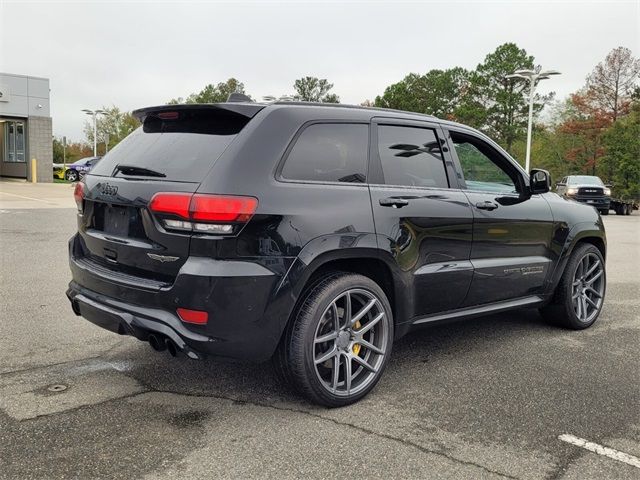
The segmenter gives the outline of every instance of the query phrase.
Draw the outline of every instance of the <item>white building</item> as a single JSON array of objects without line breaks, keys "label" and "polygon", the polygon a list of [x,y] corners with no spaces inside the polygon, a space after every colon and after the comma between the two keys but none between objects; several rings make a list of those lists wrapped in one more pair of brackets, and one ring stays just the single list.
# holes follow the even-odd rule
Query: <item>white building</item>
[{"label": "white building", "polygon": [[30,159],[35,158],[37,162],[37,182],[52,182],[52,120],[50,114],[50,91],[48,79],[21,75],[0,73],[0,176],[30,179],[32,175]]}]

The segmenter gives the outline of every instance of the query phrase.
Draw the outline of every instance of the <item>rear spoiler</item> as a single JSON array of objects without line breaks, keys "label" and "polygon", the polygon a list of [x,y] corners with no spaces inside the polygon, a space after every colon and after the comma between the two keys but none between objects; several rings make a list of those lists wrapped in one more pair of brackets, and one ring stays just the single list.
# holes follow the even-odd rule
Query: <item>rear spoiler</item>
[{"label": "rear spoiler", "polygon": [[155,114],[163,112],[175,112],[189,110],[198,110],[225,111],[232,112],[250,119],[254,117],[257,113],[266,106],[262,104],[233,102],[231,103],[201,104],[177,104],[148,107],[135,110],[131,114],[143,123],[145,119],[149,114]]}]

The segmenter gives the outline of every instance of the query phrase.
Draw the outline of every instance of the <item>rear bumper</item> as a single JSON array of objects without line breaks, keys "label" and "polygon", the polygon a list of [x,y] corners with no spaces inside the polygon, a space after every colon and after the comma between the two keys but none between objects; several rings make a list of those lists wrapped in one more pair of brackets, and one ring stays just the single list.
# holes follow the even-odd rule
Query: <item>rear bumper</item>
[{"label": "rear bumper", "polygon": [[[128,279],[105,275],[100,269],[93,269],[74,254],[74,236],[70,242],[70,265],[73,279],[69,285],[67,295],[76,314],[101,327],[119,334],[132,335],[141,340],[146,340],[150,334],[159,334],[170,339],[191,358],[214,356],[253,361],[264,361],[272,355],[280,339],[283,327],[282,310],[272,308],[280,303],[273,298],[283,276],[258,263],[250,261],[225,261],[202,257],[189,257],[171,285],[160,286],[141,281],[137,286]],[[178,307],[207,311],[209,319],[206,325],[196,325],[182,322],[175,311]]]},{"label": "rear bumper", "polygon": [[145,342],[150,334],[158,334],[170,339],[189,357],[195,359],[202,359],[211,348],[209,344],[215,342],[213,338],[192,332],[184,327],[179,319],[160,310],[137,307],[121,303],[90,291],[79,286],[76,282],[71,282],[67,292],[67,296],[71,302],[73,311],[92,323],[103,328],[122,335],[131,335]]}]

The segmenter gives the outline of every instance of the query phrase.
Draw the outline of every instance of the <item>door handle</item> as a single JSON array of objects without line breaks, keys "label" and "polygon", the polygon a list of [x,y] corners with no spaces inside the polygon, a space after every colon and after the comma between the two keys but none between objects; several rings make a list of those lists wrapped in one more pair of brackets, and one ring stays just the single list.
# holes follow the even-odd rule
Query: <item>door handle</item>
[{"label": "door handle", "polygon": [[409,201],[404,199],[388,197],[389,198],[384,198],[379,200],[379,204],[384,207],[402,208],[403,207],[409,204]]},{"label": "door handle", "polygon": [[482,202],[479,202],[475,204],[476,208],[482,210],[486,210],[490,211],[494,210],[498,208],[498,204],[495,203],[490,201],[486,201]]}]

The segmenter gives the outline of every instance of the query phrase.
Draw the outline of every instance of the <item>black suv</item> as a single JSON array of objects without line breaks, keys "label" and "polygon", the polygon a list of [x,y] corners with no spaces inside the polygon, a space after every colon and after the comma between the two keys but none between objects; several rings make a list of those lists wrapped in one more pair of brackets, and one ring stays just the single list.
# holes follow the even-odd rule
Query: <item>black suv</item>
[{"label": "black suv", "polygon": [[207,105],[168,105],[135,111],[143,125],[107,154],[76,188],[78,232],[69,242],[72,279],[67,294],[75,313],[104,328],[150,342],[152,348],[197,359],[209,355],[257,361],[273,359],[277,372],[313,401],[330,406],[346,405],[363,397],[376,385],[389,359],[393,342],[416,326],[525,307],[540,308],[543,316],[575,330],[589,327],[599,317],[605,293],[605,231],[597,211],[549,192],[549,174],[539,169],[528,174],[494,142],[471,128],[424,115],[379,109],[322,104],[231,102]]}]

